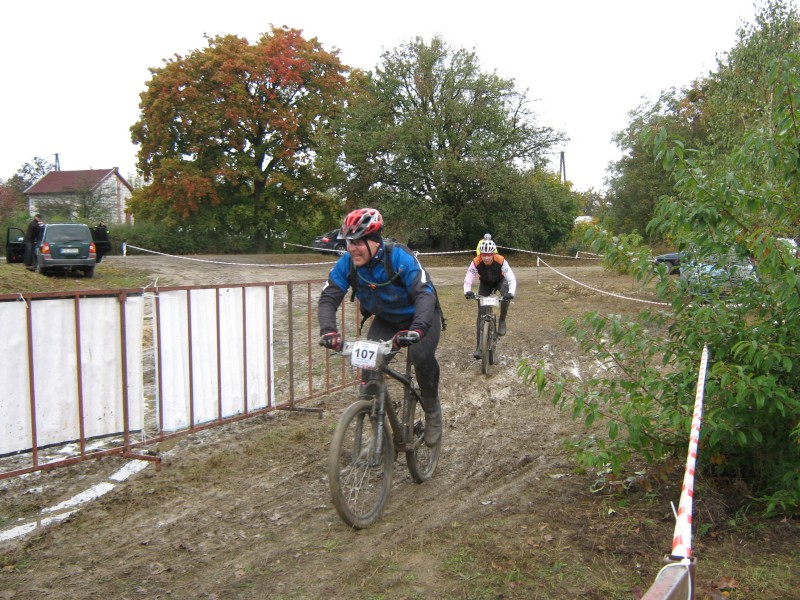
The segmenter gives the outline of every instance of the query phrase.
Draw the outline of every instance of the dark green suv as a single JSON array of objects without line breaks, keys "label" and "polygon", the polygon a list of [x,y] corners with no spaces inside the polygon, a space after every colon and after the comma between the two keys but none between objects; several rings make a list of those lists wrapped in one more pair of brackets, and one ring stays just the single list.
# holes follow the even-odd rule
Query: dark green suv
[{"label": "dark green suv", "polygon": [[82,271],[85,277],[93,277],[96,260],[96,249],[89,226],[83,224],[46,224],[42,233],[41,238],[34,250],[33,266],[34,271],[42,273],[59,270],[64,271]]}]

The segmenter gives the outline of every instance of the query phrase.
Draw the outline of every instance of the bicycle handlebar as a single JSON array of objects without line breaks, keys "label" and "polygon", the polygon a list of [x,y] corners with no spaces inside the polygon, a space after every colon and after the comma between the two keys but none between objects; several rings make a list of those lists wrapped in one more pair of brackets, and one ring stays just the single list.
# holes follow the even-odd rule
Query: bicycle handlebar
[{"label": "bicycle handlebar", "polygon": [[[399,350],[393,348],[392,340],[386,341],[375,341],[379,345],[378,352],[381,355],[387,356],[392,354],[396,354]],[[353,347],[358,340],[352,341],[344,341],[342,345],[342,350],[338,353],[344,356],[348,356],[352,354]]]},{"label": "bicycle handlebar", "polygon": [[[487,296],[482,296],[475,294],[471,299],[479,302],[479,303],[483,300],[487,299],[491,299],[495,300],[498,305],[502,299],[502,297],[494,294],[491,294]],[[496,303],[491,303],[494,304]]]},{"label": "bicycle handlebar", "polygon": [[[403,348],[395,348],[391,340],[383,341],[368,340],[378,344],[378,354],[391,358]],[[353,347],[357,344],[355,343],[363,340],[354,340],[350,341],[342,342],[342,349],[335,353],[344,356],[351,356],[353,353]],[[364,338],[363,341],[369,341]]]}]

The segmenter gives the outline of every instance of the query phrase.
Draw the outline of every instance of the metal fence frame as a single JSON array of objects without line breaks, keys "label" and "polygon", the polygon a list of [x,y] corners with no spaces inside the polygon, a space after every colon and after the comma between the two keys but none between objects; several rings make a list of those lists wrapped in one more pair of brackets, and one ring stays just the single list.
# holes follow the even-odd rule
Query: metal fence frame
[{"label": "metal fence frame", "polygon": [[[316,343],[316,300],[325,279],[202,286],[177,286],[145,289],[87,290],[69,292],[0,294],[0,302],[21,301],[27,304],[27,357],[19,357],[21,366],[27,366],[31,407],[31,429],[33,444],[30,450],[0,458],[0,479],[63,466],[111,455],[154,462],[160,470],[160,457],[143,449],[159,442],[278,410],[304,411],[321,415],[321,410],[303,405],[310,400],[340,390],[357,382],[355,370],[339,358],[321,350]],[[82,298],[101,296],[117,298],[120,306],[120,329],[118,335],[123,382],[127,383],[128,356],[125,349],[130,325],[125,320],[124,305],[129,296],[151,296],[153,309],[149,315],[145,313],[145,329],[149,321],[152,330],[151,345],[143,355],[143,363],[152,357],[153,364],[143,366],[143,372],[160,372],[162,363],[161,344],[154,338],[161,333],[161,327],[155,327],[160,314],[160,292],[185,291],[189,303],[194,290],[217,290],[217,329],[219,333],[219,296],[221,290],[260,287],[285,297],[285,311],[274,308],[266,312],[268,337],[274,329],[269,321],[271,313],[285,325],[285,337],[267,340],[267,346],[275,342],[276,354],[285,365],[280,388],[272,395],[275,371],[271,353],[267,353],[266,375],[268,400],[267,407],[250,409],[246,400],[243,412],[229,416],[220,416],[205,423],[195,423],[192,417],[187,427],[176,431],[164,432],[163,407],[170,399],[164,397],[160,377],[154,377],[154,392],[159,399],[158,408],[153,408],[149,417],[155,428],[139,436],[131,431],[127,385],[123,385],[122,397],[117,399],[123,410],[123,432],[104,440],[102,448],[93,450],[81,424],[79,438],[63,445],[75,444],[77,450],[62,458],[43,455],[52,447],[39,445],[37,441],[36,386],[47,385],[42,376],[34,377],[33,366],[34,346],[47,341],[34,339],[32,332],[32,306],[35,302],[56,299],[70,299],[75,304],[75,325],[79,325],[79,305]],[[357,305],[345,302],[340,308],[341,330],[344,335],[360,330]],[[78,410],[80,423],[87,417],[84,413],[82,381],[86,376],[79,361],[76,365],[78,388]],[[245,336],[247,329],[247,310],[243,306],[241,328]],[[81,342],[79,333],[74,341],[80,356]],[[184,326],[191,332],[191,311]],[[219,359],[220,352],[218,335],[216,352]],[[190,352],[189,370],[194,369]],[[190,388],[190,410],[194,403]]]}]

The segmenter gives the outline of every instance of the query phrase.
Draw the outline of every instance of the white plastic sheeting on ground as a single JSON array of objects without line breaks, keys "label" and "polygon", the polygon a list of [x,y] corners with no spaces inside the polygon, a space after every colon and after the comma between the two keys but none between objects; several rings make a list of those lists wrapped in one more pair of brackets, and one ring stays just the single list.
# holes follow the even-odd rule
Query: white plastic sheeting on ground
[{"label": "white plastic sheeting on ground", "polygon": [[[0,302],[0,335],[3,341],[4,359],[0,364],[0,455],[31,449],[34,445],[31,412],[31,387],[35,401],[36,445],[42,447],[80,439],[82,421],[85,439],[124,432],[122,353],[122,333],[119,297],[31,299],[31,317],[33,370],[29,369],[26,301]],[[125,303],[127,369],[128,427],[131,432],[143,427],[143,392],[142,359],[143,301],[142,296],[127,296]],[[80,327],[76,331],[76,310]],[[29,380],[33,372],[33,385]]]},{"label": "white plastic sheeting on ground", "polygon": [[274,397],[274,390],[267,390],[273,379],[267,372],[267,343],[267,310],[272,324],[273,287],[235,287],[231,288],[160,291],[158,295],[160,317],[156,320],[159,331],[161,364],[160,381],[164,431],[170,432],[268,406],[269,398]]}]

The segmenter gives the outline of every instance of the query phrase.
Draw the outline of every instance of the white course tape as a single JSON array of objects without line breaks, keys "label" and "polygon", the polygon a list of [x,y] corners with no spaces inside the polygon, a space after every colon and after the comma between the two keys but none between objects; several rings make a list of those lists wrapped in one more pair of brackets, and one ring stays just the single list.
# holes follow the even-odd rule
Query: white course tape
[{"label": "white course tape", "polygon": [[545,266],[560,276],[578,285],[597,293],[615,297],[621,299],[644,303],[661,306],[670,306],[669,303],[660,302],[628,297],[589,286],[559,271],[548,264],[544,260],[537,256],[537,267],[540,261]]}]

